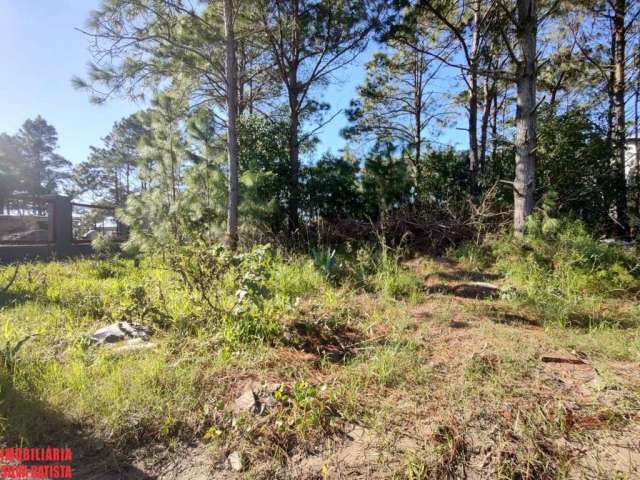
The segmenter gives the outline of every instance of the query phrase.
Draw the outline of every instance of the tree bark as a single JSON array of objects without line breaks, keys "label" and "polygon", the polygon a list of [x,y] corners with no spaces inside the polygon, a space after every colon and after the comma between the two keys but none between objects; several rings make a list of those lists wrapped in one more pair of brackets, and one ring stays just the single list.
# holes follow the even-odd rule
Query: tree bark
[{"label": "tree bark", "polygon": [[479,168],[480,172],[484,167],[486,162],[486,158],[488,138],[488,131],[492,106],[495,86],[495,79],[490,87],[490,80],[487,76],[484,81],[483,92],[484,99],[483,110],[481,121],[480,149]]},{"label": "tree bark", "polygon": [[290,187],[288,209],[289,222],[288,225],[289,233],[293,234],[298,227],[299,223],[298,211],[299,207],[299,174],[300,170],[299,149],[299,109],[297,92],[290,96],[290,121],[288,145],[290,157]]},{"label": "tree bark", "polygon": [[611,35],[610,57],[609,76],[607,83],[608,105],[607,116],[607,141],[611,144],[613,140],[614,120],[614,106],[615,102],[614,98],[615,70],[616,40],[615,30],[611,30]]},{"label": "tree bark", "polygon": [[298,227],[299,223],[298,208],[299,210],[299,175],[300,171],[299,148],[300,108],[298,77],[298,70],[299,50],[298,46],[299,38],[299,7],[298,0],[292,0],[292,20],[293,24],[291,44],[293,48],[291,55],[291,61],[289,66],[289,75],[287,87],[289,100],[290,116],[290,123],[288,144],[290,157],[290,186],[288,210],[289,221],[288,226],[289,234],[293,234]]},{"label": "tree bark", "polygon": [[524,235],[526,218],[532,213],[534,206],[535,174],[535,163],[537,140],[536,90],[537,72],[536,50],[537,44],[537,11],[536,0],[517,0],[517,33],[520,50],[520,57],[517,67],[517,96],[516,119],[516,171],[513,185],[514,197],[514,231],[517,237]]},{"label": "tree bark", "polygon": [[423,70],[422,59],[419,53],[415,51],[414,62],[414,109],[415,133],[415,193],[418,194],[419,181],[421,181],[422,173],[421,162],[422,148],[422,141],[423,125],[422,120],[423,82]]},{"label": "tree bark", "polygon": [[[635,161],[634,165],[635,197],[635,212],[636,216],[640,216],[640,145],[638,141],[640,132],[639,102],[640,88],[640,71],[637,70],[635,84],[634,107],[634,151]],[[638,63],[638,57],[636,57],[636,67],[640,66]]]},{"label": "tree bark", "polygon": [[236,46],[233,17],[233,0],[224,0],[223,7],[225,37],[226,83],[227,125],[227,144],[229,179],[227,229],[227,245],[233,250],[237,249],[238,237],[238,145],[237,136],[238,92]]},{"label": "tree bark", "polygon": [[478,140],[477,129],[478,107],[478,99],[477,95],[478,81],[477,73],[473,67],[470,76],[469,103],[468,107],[469,111],[468,123],[469,135],[469,161],[470,181],[471,192],[475,193],[477,189],[478,166],[479,162],[478,157]]},{"label": "tree bark", "polygon": [[477,127],[478,119],[478,53],[480,38],[479,26],[480,18],[480,2],[476,2],[476,9],[474,13],[474,26],[471,57],[469,63],[469,78],[468,82],[469,94],[468,112],[469,148],[470,188],[473,195],[477,192],[477,188],[479,164]]},{"label": "tree bark", "polygon": [[493,107],[491,127],[492,132],[491,136],[492,140],[492,150],[491,148],[492,156],[492,160],[495,161],[498,148],[498,95],[497,90],[494,92],[493,101]]},{"label": "tree bark", "polygon": [[625,80],[625,24],[626,0],[616,0],[615,4],[613,21],[615,46],[614,59],[613,106],[614,111],[613,142],[614,149],[613,164],[615,199],[615,220],[618,233],[623,235],[627,233],[628,229],[627,198],[626,173],[625,169],[626,159],[625,151],[626,135],[625,106],[625,93],[626,89]]}]

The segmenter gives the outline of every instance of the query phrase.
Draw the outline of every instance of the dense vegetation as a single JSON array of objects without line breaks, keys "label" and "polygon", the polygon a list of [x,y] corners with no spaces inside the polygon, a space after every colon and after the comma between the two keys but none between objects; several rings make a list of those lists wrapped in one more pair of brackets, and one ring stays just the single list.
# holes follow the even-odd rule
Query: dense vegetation
[{"label": "dense vegetation", "polygon": [[[640,398],[634,378],[620,377],[614,363],[640,361],[640,308],[634,298],[640,287],[637,253],[600,243],[589,236],[583,224],[540,215],[530,222],[531,235],[524,241],[495,238],[481,246],[468,244],[450,253],[461,265],[454,271],[442,260],[401,261],[401,252],[385,246],[313,251],[311,255],[286,255],[266,245],[236,255],[221,246],[189,245],[161,257],[92,259],[22,265],[11,287],[2,294],[1,424],[5,441],[35,443],[68,430],[67,422],[91,433],[83,445],[105,442],[117,450],[158,442],[179,453],[184,442],[203,441],[214,461],[223,463],[230,451],[240,450],[253,479],[296,469],[292,455],[311,455],[326,441],[355,424],[366,425],[392,444],[376,444],[387,457],[385,468],[373,461],[368,468],[383,468],[407,478],[434,478],[444,474],[455,476],[473,465],[471,452],[446,450],[437,438],[397,452],[391,446],[404,435],[408,403],[419,400],[428,411],[442,378],[448,394],[461,400],[438,405],[440,413],[427,419],[462,448],[471,448],[476,421],[497,416],[504,403],[527,394],[547,403],[544,392],[536,386],[540,353],[559,348],[576,350],[608,373],[601,380],[624,392],[623,400],[610,400],[606,389],[598,390],[608,409],[578,415],[604,415],[611,420],[597,428],[616,430],[635,421]],[[569,434],[561,425],[569,410],[539,416],[532,404],[517,407],[534,436],[514,430],[517,449],[528,449],[510,458],[507,444],[492,447],[502,451],[483,472],[494,475],[555,476],[576,467],[569,445],[549,449],[542,444]],[[152,339],[143,350],[96,347],[87,338],[97,327],[115,321],[130,321],[150,327]],[[279,382],[276,404],[265,417],[233,413],[233,399],[248,379]],[[470,323],[474,338],[465,353],[452,351],[439,329]],[[463,288],[477,288],[470,278],[501,277],[499,294],[465,301]],[[590,427],[570,426],[572,442],[595,442]],[[528,338],[525,323],[544,325],[549,336]],[[3,284],[10,281],[15,268],[2,269]],[[586,401],[569,393],[570,401]],[[566,393],[555,392],[558,402]]]}]

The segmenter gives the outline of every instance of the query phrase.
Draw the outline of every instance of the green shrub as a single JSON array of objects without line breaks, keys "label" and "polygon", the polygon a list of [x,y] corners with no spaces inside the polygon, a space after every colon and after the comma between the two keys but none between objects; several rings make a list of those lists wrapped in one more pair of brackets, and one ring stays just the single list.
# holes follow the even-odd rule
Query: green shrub
[{"label": "green shrub", "polygon": [[387,255],[382,255],[378,261],[378,271],[373,275],[372,282],[374,289],[384,295],[394,299],[409,298],[417,295],[422,290],[422,281],[418,276],[406,269],[399,263],[398,259]]},{"label": "green shrub", "polygon": [[92,249],[98,256],[105,257],[112,255],[118,252],[120,248],[118,242],[110,235],[100,233],[91,241]]},{"label": "green shrub", "polygon": [[465,268],[471,271],[476,272],[480,271],[490,266],[493,262],[493,258],[490,249],[483,245],[479,245],[473,242],[465,242],[457,248],[447,251],[447,256],[454,258]]},{"label": "green shrub", "polygon": [[542,319],[563,325],[576,324],[586,326],[593,326],[600,323],[622,324],[633,320],[629,314],[612,309],[613,299],[621,300],[631,297],[640,287],[640,274],[637,250],[606,244],[594,238],[582,221],[565,218],[561,219],[553,218],[545,208],[528,218],[526,237],[520,240],[510,237],[494,242],[492,251],[497,259],[497,266],[516,290],[520,299],[533,307]]},{"label": "green shrub", "polygon": [[168,259],[169,266],[180,276],[198,310],[199,321],[208,328],[219,329],[222,339],[228,344],[239,347],[244,343],[251,343],[257,341],[272,341],[279,336],[281,327],[277,319],[279,310],[284,303],[273,297],[273,291],[269,287],[269,280],[272,272],[273,258],[269,245],[259,246],[245,253],[233,253],[221,245],[206,245],[201,242],[173,250]]}]

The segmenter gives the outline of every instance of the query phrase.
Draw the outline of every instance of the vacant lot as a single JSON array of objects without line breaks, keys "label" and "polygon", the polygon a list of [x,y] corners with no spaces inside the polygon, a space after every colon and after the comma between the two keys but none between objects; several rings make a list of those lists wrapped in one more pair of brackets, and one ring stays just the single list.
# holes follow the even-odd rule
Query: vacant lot
[{"label": "vacant lot", "polygon": [[[5,446],[72,445],[76,478],[567,478],[638,478],[640,474],[640,324],[632,277],[628,277],[622,293],[580,285],[573,297],[567,284],[555,293],[549,286],[570,274],[558,262],[543,284],[556,301],[544,298],[532,274],[517,275],[527,265],[524,255],[513,261],[504,247],[497,257],[470,246],[443,258],[419,257],[404,261],[388,252],[359,251],[338,255],[330,251],[309,256],[284,256],[263,248],[235,260],[192,257],[66,261],[23,265],[1,299],[0,426]],[[88,338],[100,327],[123,321],[146,326],[149,338],[97,344]],[[2,267],[2,285],[12,278],[15,267]]]}]

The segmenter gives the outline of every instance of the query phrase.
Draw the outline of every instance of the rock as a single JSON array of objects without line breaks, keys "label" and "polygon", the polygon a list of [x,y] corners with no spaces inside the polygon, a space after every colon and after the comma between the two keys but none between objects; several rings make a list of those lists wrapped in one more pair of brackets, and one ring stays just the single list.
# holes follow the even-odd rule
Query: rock
[{"label": "rock", "polygon": [[228,467],[237,472],[241,472],[244,468],[242,456],[240,452],[234,451],[227,458]]},{"label": "rock", "polygon": [[90,338],[90,340],[98,344],[113,343],[119,342],[129,338],[139,338],[146,341],[149,336],[149,329],[142,325],[123,321],[108,325],[97,330]]},{"label": "rock", "polygon": [[455,295],[467,298],[483,299],[497,296],[500,290],[498,286],[489,283],[481,282],[470,282],[455,286],[453,289]]},{"label": "rock", "polygon": [[627,241],[619,239],[609,238],[604,238],[606,239],[601,239],[600,242],[607,245],[613,245],[625,247],[632,247],[637,245],[637,241]]},{"label": "rock", "polygon": [[265,397],[260,399],[260,402],[261,410],[265,411],[270,408],[274,407],[277,403],[277,401],[273,395],[269,395]]},{"label": "rock", "polygon": [[261,390],[268,394],[272,395],[283,386],[279,383],[268,383],[261,387]]},{"label": "rock", "polygon": [[246,388],[242,395],[235,400],[235,406],[238,411],[242,412],[257,413],[259,410],[259,402],[255,395],[254,391],[250,388]]},{"label": "rock", "polygon": [[281,388],[280,384],[273,383],[261,384],[254,382],[247,386],[241,395],[235,401],[235,410],[239,412],[246,412],[263,415],[269,408],[273,407],[278,403],[274,395],[277,390]]}]

